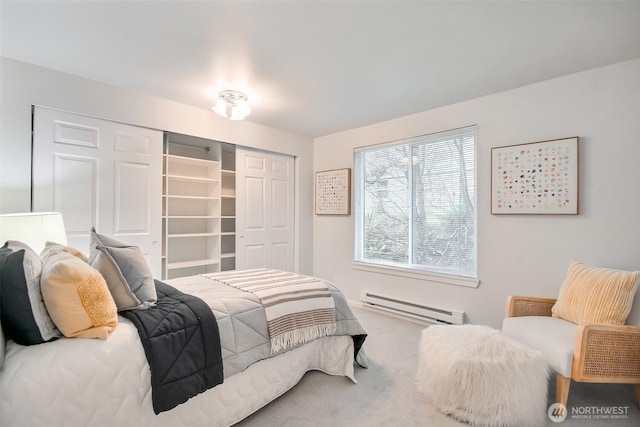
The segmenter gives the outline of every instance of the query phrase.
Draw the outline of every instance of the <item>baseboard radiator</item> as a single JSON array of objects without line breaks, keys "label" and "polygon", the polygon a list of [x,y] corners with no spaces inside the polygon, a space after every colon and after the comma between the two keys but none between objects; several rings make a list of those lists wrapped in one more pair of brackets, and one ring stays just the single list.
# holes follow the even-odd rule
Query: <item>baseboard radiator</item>
[{"label": "baseboard radiator", "polygon": [[383,311],[401,316],[405,316],[418,321],[428,323],[456,325],[460,325],[464,323],[464,312],[445,309],[427,306],[407,301],[366,291],[362,291],[360,297],[362,303],[365,308]]}]

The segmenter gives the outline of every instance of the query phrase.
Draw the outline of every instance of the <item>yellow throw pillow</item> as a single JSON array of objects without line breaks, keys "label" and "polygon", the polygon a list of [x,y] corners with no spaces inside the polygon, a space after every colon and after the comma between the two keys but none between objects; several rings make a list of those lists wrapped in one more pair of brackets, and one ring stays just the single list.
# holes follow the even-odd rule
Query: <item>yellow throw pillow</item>
[{"label": "yellow throw pillow", "polygon": [[571,261],[566,279],[562,285],[557,301],[552,308],[552,315],[577,324],[597,323],[604,324],[624,324],[630,312],[640,276],[640,272],[632,272],[587,266],[577,261]]},{"label": "yellow throw pillow", "polygon": [[41,288],[44,301],[51,318],[63,335],[67,337],[92,338],[107,339],[109,333],[117,327],[117,308],[104,279],[98,271],[86,263],[86,259],[83,254],[71,248],[61,245],[48,242],[41,255],[43,262],[43,272],[41,278]]}]

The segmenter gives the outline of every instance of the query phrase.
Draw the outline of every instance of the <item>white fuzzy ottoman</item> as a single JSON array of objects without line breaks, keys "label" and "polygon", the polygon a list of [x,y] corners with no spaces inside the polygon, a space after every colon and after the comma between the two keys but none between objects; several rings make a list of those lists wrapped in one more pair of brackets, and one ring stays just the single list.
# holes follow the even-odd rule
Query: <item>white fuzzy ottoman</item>
[{"label": "white fuzzy ottoman", "polygon": [[504,335],[500,331],[484,326],[473,325],[451,326],[438,325],[429,327],[422,332],[417,380],[418,387],[440,412],[477,426],[537,426],[545,424],[547,415],[548,366],[540,354]]}]

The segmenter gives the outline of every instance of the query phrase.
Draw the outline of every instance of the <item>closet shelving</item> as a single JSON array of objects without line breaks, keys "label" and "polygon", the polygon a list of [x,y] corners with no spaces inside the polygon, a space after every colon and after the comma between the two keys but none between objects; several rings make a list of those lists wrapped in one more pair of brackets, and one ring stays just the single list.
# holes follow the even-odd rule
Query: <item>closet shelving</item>
[{"label": "closet shelving", "polygon": [[219,241],[220,231],[220,163],[216,161],[165,154],[165,195],[166,259],[166,271],[167,279],[191,273],[187,270],[196,267],[204,267],[199,271],[206,272],[219,271],[220,255]]},{"label": "closet shelving", "polygon": [[235,243],[236,239],[235,235],[236,213],[235,209],[236,205],[236,193],[235,150],[222,148],[221,153],[221,250],[221,270],[230,270],[235,269]]},{"label": "closet shelving", "polygon": [[[235,268],[235,151],[233,146],[213,141],[203,140],[199,138],[185,141],[185,135],[166,134],[165,139],[163,199],[163,277],[164,279],[231,269]],[[228,164],[230,159],[234,160],[233,165]],[[233,239],[233,246],[229,242],[229,238]],[[223,166],[230,169],[223,171]]]}]

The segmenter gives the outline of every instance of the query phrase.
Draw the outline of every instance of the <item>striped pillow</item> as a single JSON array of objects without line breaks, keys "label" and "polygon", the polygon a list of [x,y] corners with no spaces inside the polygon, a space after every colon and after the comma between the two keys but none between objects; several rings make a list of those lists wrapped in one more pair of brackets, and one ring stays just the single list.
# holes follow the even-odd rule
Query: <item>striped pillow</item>
[{"label": "striped pillow", "polygon": [[557,301],[552,308],[552,315],[577,324],[597,323],[604,324],[624,324],[630,312],[640,276],[640,272],[632,272],[587,266],[577,261],[571,261],[566,278],[562,286]]}]

